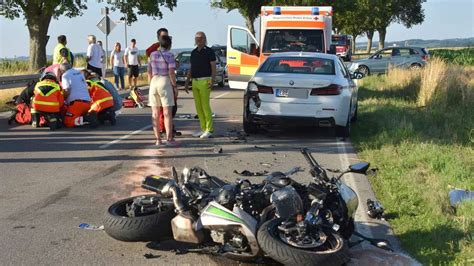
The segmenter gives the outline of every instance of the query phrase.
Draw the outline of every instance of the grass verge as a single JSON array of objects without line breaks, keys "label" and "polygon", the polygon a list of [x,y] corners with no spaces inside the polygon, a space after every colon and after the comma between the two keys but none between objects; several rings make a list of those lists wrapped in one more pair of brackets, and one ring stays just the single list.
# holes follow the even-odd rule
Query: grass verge
[{"label": "grass verge", "polygon": [[474,71],[470,68],[447,64],[439,59],[433,59],[426,68],[416,72],[405,70],[392,70],[388,75],[368,77],[361,82],[359,90],[359,120],[354,125],[352,139],[362,159],[369,161],[380,170],[376,176],[370,179],[372,185],[378,198],[385,207],[387,217],[404,248],[423,264],[469,264],[474,262],[474,245],[473,241],[474,223],[474,200],[462,203],[455,211],[449,206],[448,191],[453,187],[474,190]]}]

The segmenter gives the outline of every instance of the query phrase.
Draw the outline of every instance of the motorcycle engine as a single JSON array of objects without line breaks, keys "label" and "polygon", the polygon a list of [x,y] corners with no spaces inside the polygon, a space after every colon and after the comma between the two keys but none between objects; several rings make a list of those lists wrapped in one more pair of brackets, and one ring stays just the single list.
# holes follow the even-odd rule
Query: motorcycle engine
[{"label": "motorcycle engine", "polygon": [[235,202],[236,196],[236,187],[233,185],[225,185],[221,188],[220,188],[218,193],[216,197],[215,196],[215,201],[219,203],[221,205],[231,210],[232,210],[233,207]]}]

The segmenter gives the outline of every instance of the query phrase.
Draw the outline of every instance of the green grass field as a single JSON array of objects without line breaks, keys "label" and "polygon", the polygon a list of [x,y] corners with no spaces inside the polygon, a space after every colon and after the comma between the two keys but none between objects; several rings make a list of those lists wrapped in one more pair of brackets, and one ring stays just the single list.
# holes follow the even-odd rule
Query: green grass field
[{"label": "green grass field", "polygon": [[461,65],[474,66],[474,48],[465,48],[461,49],[436,49],[430,50],[430,54],[434,55],[433,56],[433,57],[437,57],[442,59],[449,63],[451,63]]},{"label": "green grass field", "polygon": [[354,125],[352,139],[362,159],[371,162],[372,166],[379,168],[378,174],[370,180],[378,198],[386,208],[386,216],[405,249],[423,264],[455,264],[466,265],[474,263],[474,201],[466,202],[454,210],[449,206],[448,192],[453,187],[474,190],[474,72],[471,68],[449,65],[438,59],[434,59],[426,69],[414,73],[407,70],[392,70],[388,76],[373,76],[363,79],[359,89],[359,119]]}]

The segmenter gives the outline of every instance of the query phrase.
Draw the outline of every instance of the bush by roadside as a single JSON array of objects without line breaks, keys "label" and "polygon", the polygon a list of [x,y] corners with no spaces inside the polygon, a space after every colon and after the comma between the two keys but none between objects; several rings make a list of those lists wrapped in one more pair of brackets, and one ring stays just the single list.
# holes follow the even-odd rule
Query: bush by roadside
[{"label": "bush by roadside", "polygon": [[393,69],[388,75],[368,77],[362,81],[359,91],[359,120],[354,126],[352,139],[357,148],[362,159],[367,160],[380,169],[376,177],[370,179],[378,198],[385,206],[388,219],[406,250],[424,264],[437,264],[449,263],[468,264],[473,262],[474,254],[473,234],[474,230],[474,201],[466,202],[455,211],[449,205],[448,191],[453,187],[474,190],[474,69],[455,65],[446,64],[443,60],[434,58],[425,69],[415,72],[407,70]]}]

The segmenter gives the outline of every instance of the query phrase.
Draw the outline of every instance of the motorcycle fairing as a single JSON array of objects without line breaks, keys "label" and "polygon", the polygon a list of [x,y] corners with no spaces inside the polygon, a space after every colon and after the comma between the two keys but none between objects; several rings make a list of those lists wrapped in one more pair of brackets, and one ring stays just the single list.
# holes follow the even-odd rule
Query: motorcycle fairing
[{"label": "motorcycle fairing", "polygon": [[222,232],[237,229],[246,237],[250,247],[252,256],[256,256],[259,252],[259,248],[256,237],[257,224],[258,224],[257,220],[238,207],[234,207],[232,211],[214,201],[212,201],[203,209],[197,224],[198,229],[201,226],[206,229],[220,231]]},{"label": "motorcycle fairing", "polygon": [[338,183],[340,193],[342,198],[344,201],[346,205],[348,213],[348,217],[356,218],[355,217],[355,213],[357,209],[358,205],[358,198],[356,193],[348,186],[341,182]]}]

